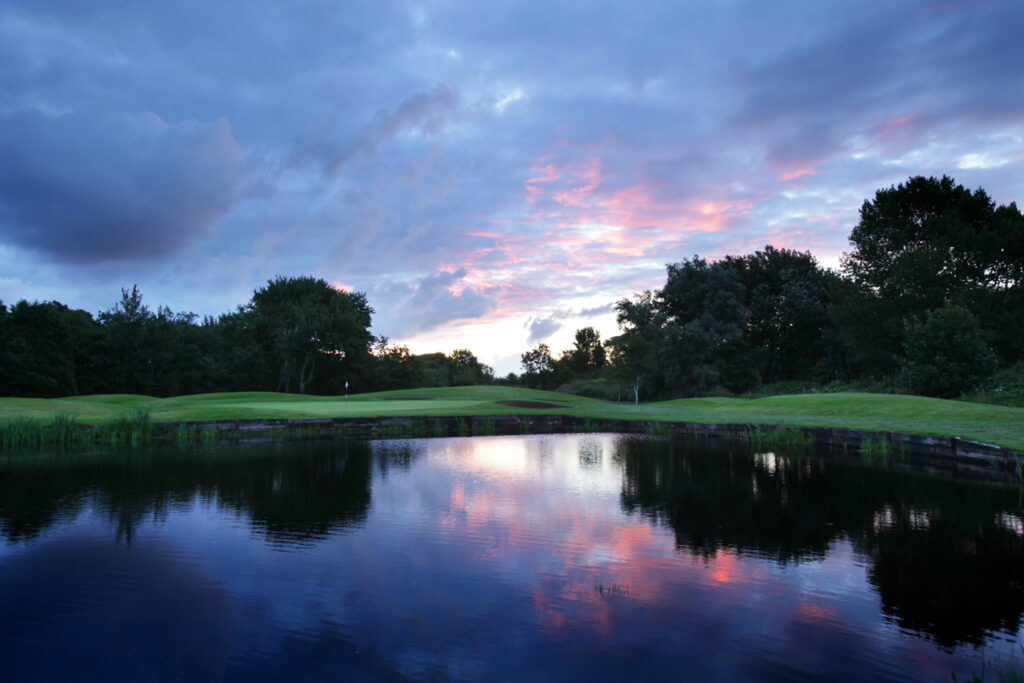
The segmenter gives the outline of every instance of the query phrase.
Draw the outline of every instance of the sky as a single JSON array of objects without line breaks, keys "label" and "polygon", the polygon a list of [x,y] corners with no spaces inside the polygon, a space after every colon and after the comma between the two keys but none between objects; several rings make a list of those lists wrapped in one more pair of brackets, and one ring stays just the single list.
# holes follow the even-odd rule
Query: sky
[{"label": "sky", "polygon": [[913,175],[949,175],[970,188],[984,187],[997,203],[1024,202],[1024,7],[1020,0],[848,2],[705,0],[489,2],[184,2],[0,0],[0,301],[54,300],[95,313],[113,307],[123,288],[138,284],[146,304],[211,316],[232,311],[274,276],[312,275],[366,295],[374,310],[373,332],[420,353],[468,347],[500,374],[519,370],[519,354],[538,343],[570,349],[575,329],[591,324],[606,338],[616,333],[613,302],[665,283],[665,265],[698,254],[710,260],[774,245],[813,253],[823,265],[836,268],[864,199]]}]

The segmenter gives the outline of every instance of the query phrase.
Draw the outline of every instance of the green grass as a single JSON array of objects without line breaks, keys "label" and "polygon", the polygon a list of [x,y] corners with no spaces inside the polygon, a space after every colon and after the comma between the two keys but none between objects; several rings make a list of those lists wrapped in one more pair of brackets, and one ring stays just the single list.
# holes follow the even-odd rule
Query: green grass
[{"label": "green grass", "polygon": [[[61,414],[79,423],[108,424],[128,420],[140,410],[148,410],[152,422],[273,418],[412,416],[443,416],[458,417],[482,415],[564,414],[587,419],[618,419],[828,427],[960,436],[1024,450],[1024,409],[902,395],[853,393],[806,394],[749,399],[739,398],[699,398],[633,405],[545,391],[495,386],[479,386],[409,390],[353,395],[349,397],[318,397],[260,392],[209,394],[161,399],[131,395],[105,395],[56,399],[0,398],[0,422],[32,420],[49,422]],[[527,408],[504,405],[498,401],[539,401],[554,404],[556,408]]]}]

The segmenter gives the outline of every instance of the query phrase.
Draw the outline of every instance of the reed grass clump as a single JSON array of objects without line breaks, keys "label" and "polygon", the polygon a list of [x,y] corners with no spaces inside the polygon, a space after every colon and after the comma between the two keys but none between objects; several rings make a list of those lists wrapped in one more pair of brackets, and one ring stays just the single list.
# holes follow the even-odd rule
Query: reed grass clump
[{"label": "reed grass clump", "polygon": [[6,451],[21,450],[52,446],[65,447],[89,442],[91,436],[89,432],[76,422],[74,417],[66,413],[57,413],[48,421],[25,419],[8,420],[0,423],[0,449]]},{"label": "reed grass clump", "polygon": [[0,424],[0,445],[5,450],[21,448],[28,446],[32,438],[38,428],[36,422],[26,419],[20,419],[6,421]]},{"label": "reed grass clump", "polygon": [[152,443],[154,439],[154,427],[149,408],[144,406],[140,406],[130,413],[119,417],[109,424],[99,426],[94,430],[96,442],[104,442],[112,444],[119,444],[140,445]]},{"label": "reed grass clump", "polygon": [[475,421],[473,425],[473,434],[478,435],[490,436],[496,434],[496,425],[494,420],[483,420],[481,421]]},{"label": "reed grass clump", "polygon": [[64,446],[69,446],[82,441],[83,432],[77,424],[74,417],[66,413],[57,413],[45,427],[47,432],[48,442],[53,445]]},{"label": "reed grass clump", "polygon": [[814,438],[812,434],[804,432],[801,428],[793,429],[783,426],[773,429],[763,429],[756,427],[749,432],[749,438],[758,449],[774,449],[778,448],[799,449],[808,449],[814,447]]},{"label": "reed grass clump", "polygon": [[660,435],[664,436],[671,435],[673,431],[670,423],[661,421],[652,421],[648,423],[647,432],[652,435]]},{"label": "reed grass clump", "polygon": [[877,440],[869,437],[862,442],[859,447],[859,455],[866,461],[870,463],[875,462],[882,462],[894,458],[894,449],[891,441],[881,436]]},{"label": "reed grass clump", "polygon": [[195,425],[181,424],[173,431],[173,439],[180,445],[204,444],[211,443],[216,440],[218,433],[217,428],[211,425]]}]

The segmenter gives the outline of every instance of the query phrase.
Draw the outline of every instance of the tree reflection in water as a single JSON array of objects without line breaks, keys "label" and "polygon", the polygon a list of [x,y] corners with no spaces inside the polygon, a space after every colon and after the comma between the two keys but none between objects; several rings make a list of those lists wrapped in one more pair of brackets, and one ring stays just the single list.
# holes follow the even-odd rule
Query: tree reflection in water
[{"label": "tree reflection in water", "polygon": [[[360,521],[369,509],[372,458],[367,443],[341,441],[304,444],[300,450],[292,444],[265,444],[230,450],[120,452],[116,454],[71,454],[5,460],[0,466],[3,476],[0,486],[0,531],[10,540],[30,540],[55,523],[75,515],[89,503],[116,526],[118,538],[129,544],[140,524],[151,518],[165,518],[170,511],[191,506],[195,498],[244,515],[272,542],[288,544],[316,542],[340,527]],[[400,449],[378,456],[380,467],[408,466],[409,453]]]},{"label": "tree reflection in water", "polygon": [[989,631],[1017,632],[1024,607],[1024,539],[1017,493],[1004,488],[831,462],[809,457],[783,457],[774,453],[752,454],[735,445],[630,441],[623,444],[624,475],[621,505],[671,526],[679,550],[708,558],[721,549],[770,557],[782,563],[822,559],[832,542],[846,537],[869,564],[869,578],[880,595],[884,612],[902,627],[924,634],[947,648],[960,643],[980,644]]}]

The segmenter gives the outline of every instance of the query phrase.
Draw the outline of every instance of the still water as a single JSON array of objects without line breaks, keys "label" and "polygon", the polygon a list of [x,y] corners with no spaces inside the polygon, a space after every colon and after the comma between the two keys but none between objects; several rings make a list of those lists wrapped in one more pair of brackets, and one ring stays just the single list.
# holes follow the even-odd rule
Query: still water
[{"label": "still water", "polygon": [[777,453],[757,453],[740,444],[703,444],[624,435],[592,434],[346,442],[284,443],[143,452],[10,457],[0,460],[0,655],[5,680],[255,679],[659,680],[944,680],[1020,662],[1024,600],[1024,524],[1018,490]]}]

